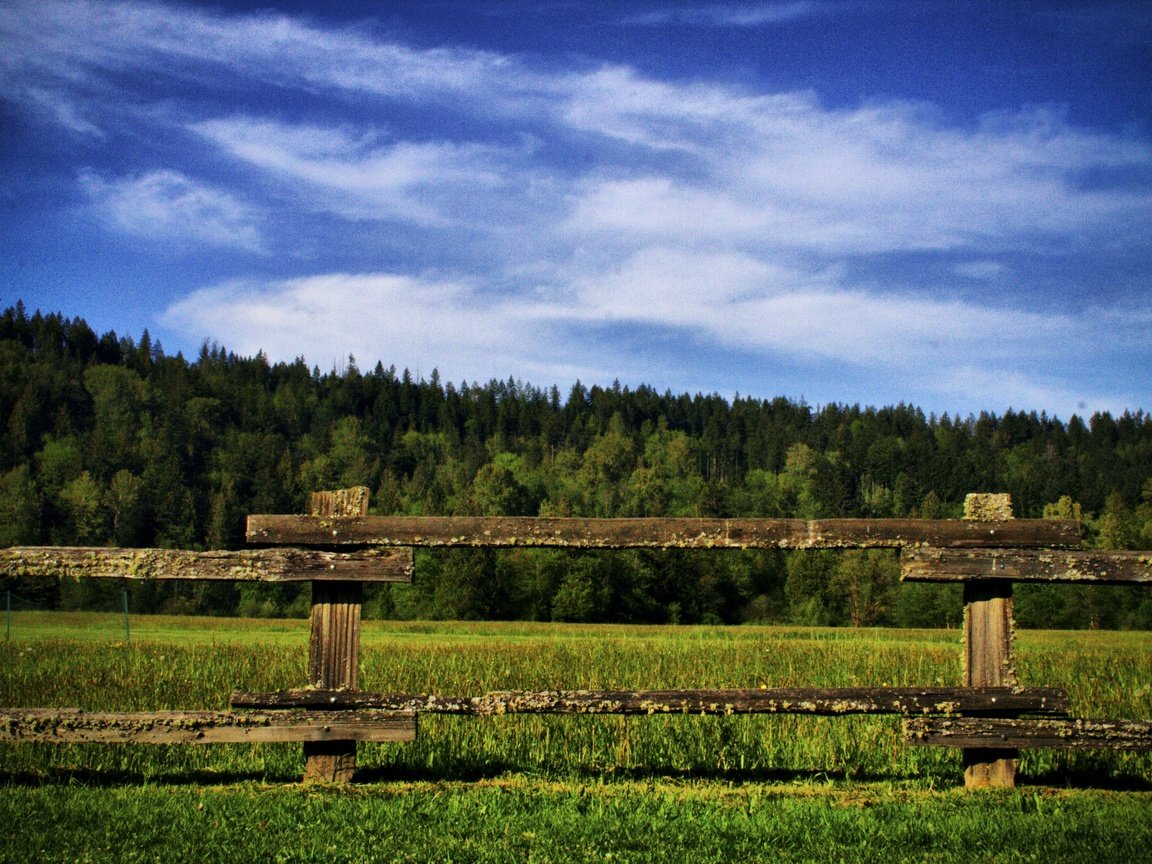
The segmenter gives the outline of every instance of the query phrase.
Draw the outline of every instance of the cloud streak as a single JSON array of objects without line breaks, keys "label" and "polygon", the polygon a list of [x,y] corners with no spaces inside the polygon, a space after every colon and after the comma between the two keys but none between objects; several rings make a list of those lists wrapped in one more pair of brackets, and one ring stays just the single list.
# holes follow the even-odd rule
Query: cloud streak
[{"label": "cloud streak", "polygon": [[[230,347],[248,355],[262,350],[275,359],[290,359],[302,355],[317,363],[331,361],[338,366],[351,354],[363,364],[373,364],[378,358],[428,374],[437,367],[451,380],[485,380],[490,377],[506,377],[510,369],[524,376],[562,368],[575,375],[606,371],[586,364],[566,365],[566,352],[548,331],[548,320],[515,298],[489,298],[475,285],[430,277],[377,273],[331,273],[278,281],[237,281],[199,290],[171,306],[164,315],[164,325],[190,332],[231,332]],[[550,359],[542,361],[541,350],[551,342]]]},{"label": "cloud streak", "polygon": [[478,214],[461,205],[471,200],[505,192],[512,181],[517,154],[504,148],[472,142],[439,141],[376,143],[372,134],[354,136],[340,129],[310,126],[294,126],[245,118],[226,118],[194,124],[189,128],[239,161],[272,174],[282,184],[307,186],[312,207],[353,219],[387,220],[394,219],[429,226],[446,226],[477,218]]},{"label": "cloud streak", "polygon": [[[1094,182],[1090,178],[1137,175],[1152,164],[1152,144],[1142,136],[1076,127],[1058,109],[1038,108],[950,123],[932,106],[888,99],[832,109],[810,92],[773,92],[723,81],[669,80],[619,63],[554,62],[459,47],[415,48],[364,27],[323,27],[281,15],[224,15],[174,5],[14,2],[0,11],[5,97],[79,138],[157,134],[175,141],[164,164],[83,171],[79,184],[89,206],[112,230],[157,240],[282,255],[302,244],[322,251],[295,278],[242,273],[171,303],[163,322],[173,331],[283,358],[376,358],[459,377],[609,378],[634,370],[663,370],[675,380],[729,380],[721,367],[692,372],[688,358],[657,364],[644,351],[662,337],[765,363],[814,364],[969,405],[983,392],[1063,410],[1089,402],[1110,407],[1142,398],[1099,370],[1119,345],[1146,357],[1147,298],[1118,311],[1108,287],[1036,282],[1026,263],[1040,255],[1102,262],[1152,248],[1152,188]],[[683,8],[630,21],[649,26],[769,26],[831,11],[822,3],[792,2]],[[125,81],[143,71],[167,83],[168,98],[154,99]],[[1094,353],[1093,372],[1079,381],[1059,368],[1068,356]],[[352,265],[340,256],[352,230],[367,246]],[[903,256],[925,263],[890,282],[891,262]],[[207,79],[250,97],[229,102],[200,85]],[[430,250],[420,262],[405,257],[405,243]]]},{"label": "cloud streak", "polygon": [[774,2],[743,4],[711,4],[659,10],[625,18],[622,23],[643,26],[660,26],[665,24],[717,27],[758,27],[783,23],[833,11],[826,3],[811,2],[807,0],[790,0],[790,2]]},{"label": "cloud streak", "polygon": [[258,211],[228,192],[199,183],[177,172],[161,170],[138,176],[107,180],[92,172],[82,174],[81,183],[97,210],[114,229],[133,235],[180,245],[192,243],[257,252],[263,249],[258,225],[260,218]]},{"label": "cloud streak", "polygon": [[650,250],[622,268],[611,280],[593,282],[562,300],[550,295],[527,296],[489,295],[481,285],[384,273],[324,274],[283,281],[231,283],[198,291],[171,307],[163,323],[189,333],[231,332],[231,344],[246,354],[262,350],[278,360],[303,355],[317,362],[339,362],[351,353],[363,362],[378,358],[428,374],[435,367],[449,380],[505,379],[511,369],[530,379],[604,381],[620,376],[621,370],[647,366],[643,345],[604,344],[597,335],[607,327],[636,324],[684,330],[699,339],[768,356],[780,355],[835,364],[849,375],[901,376],[910,390],[935,390],[958,400],[979,400],[984,393],[1001,392],[1005,407],[1040,404],[1065,414],[1107,406],[1111,397],[1086,383],[1071,388],[1046,369],[1068,352],[1081,355],[1132,348],[1148,321],[1013,310],[958,301],[860,291],[840,285],[834,274],[799,274],[767,268],[755,261],[680,255],[668,250]]}]

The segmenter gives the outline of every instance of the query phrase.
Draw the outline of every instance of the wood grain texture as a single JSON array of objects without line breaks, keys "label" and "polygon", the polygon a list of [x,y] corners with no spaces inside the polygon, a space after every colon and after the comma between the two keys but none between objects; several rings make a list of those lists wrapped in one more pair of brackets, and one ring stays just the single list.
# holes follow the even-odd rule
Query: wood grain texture
[{"label": "wood grain texture", "polygon": [[114,578],[141,580],[212,580],[278,583],[323,580],[347,580],[381,582],[411,582],[413,568],[412,550],[406,548],[390,549],[378,548],[344,552],[289,548],[231,551],[220,550],[200,552],[178,550],[99,547],[8,547],[0,550],[0,577],[21,577],[65,579]]},{"label": "wood grain texture", "polygon": [[1013,750],[1020,748],[1098,749],[1152,750],[1152,721],[1109,721],[1078,719],[1017,719],[964,717],[960,718],[911,718],[905,722],[905,736],[910,743],[924,745],[978,748],[983,752],[996,752],[1002,748]]},{"label": "wood grain texture", "polygon": [[942,582],[1004,580],[1015,582],[1054,582],[1068,584],[1152,584],[1152,552],[1144,551],[1105,552],[1101,551],[1009,549],[954,550],[934,548],[907,548],[901,551],[901,579],[905,581]]},{"label": "wood grain texture", "polygon": [[[971,687],[1013,687],[1016,683],[1014,652],[1015,626],[1013,616],[1013,587],[1010,581],[996,580],[983,582],[965,582],[963,588],[965,641],[965,651],[963,661],[964,685]],[[1018,754],[1008,751],[992,752],[982,749],[966,749],[963,754],[966,788],[1014,788]],[[992,519],[1004,520],[1000,524],[1013,524],[1010,497],[1002,494],[969,494],[965,500],[965,520]]]},{"label": "wood grain texture", "polygon": [[232,707],[264,710],[305,709],[309,711],[371,709],[426,713],[488,716],[521,713],[542,714],[614,714],[637,715],[666,714],[810,714],[817,715],[876,714],[992,714],[1010,716],[1025,713],[1065,714],[1070,706],[1065,691],[1055,688],[962,688],[857,687],[851,688],[776,688],[741,690],[624,690],[510,691],[467,697],[316,690],[261,692],[235,691],[230,699]]},{"label": "wood grain texture", "polygon": [[[362,598],[362,583],[348,581],[313,581],[308,671],[310,686],[327,689],[356,689],[358,685],[358,667]],[[305,745],[305,782],[346,783],[353,779],[356,763],[356,738],[332,740]],[[364,486],[350,489],[316,492],[311,496],[312,514],[324,518],[364,516],[368,506],[368,491]]]},{"label": "wood grain texture", "polygon": [[635,548],[781,548],[785,549],[943,547],[949,548],[1034,546],[1073,547],[1080,545],[1079,522],[1050,520],[1014,520],[1010,522],[980,522],[968,520],[851,519],[820,520],[655,518],[601,519],[528,517],[423,517],[379,516],[352,518],[333,518],[321,516],[251,515],[247,522],[247,540],[259,544],[321,546],[363,545],[431,547],[540,547],[602,549]]},{"label": "wood grain texture", "polygon": [[417,732],[415,716],[381,711],[335,712],[225,712],[203,711],[113,712],[88,712],[75,709],[41,709],[0,709],[0,742],[73,744],[78,743],[185,744],[296,742],[323,742],[349,739],[374,742],[401,742],[414,740]]}]

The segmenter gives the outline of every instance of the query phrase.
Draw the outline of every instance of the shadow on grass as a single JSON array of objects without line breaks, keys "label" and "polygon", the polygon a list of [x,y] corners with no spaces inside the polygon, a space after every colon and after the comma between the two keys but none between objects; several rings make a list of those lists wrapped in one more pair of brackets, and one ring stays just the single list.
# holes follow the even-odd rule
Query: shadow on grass
[{"label": "shadow on grass", "polygon": [[77,786],[104,788],[123,786],[203,786],[248,783],[262,783],[275,784],[297,782],[298,778],[255,771],[249,772],[203,771],[144,772],[116,769],[58,768],[48,768],[41,771],[0,772],[0,787]]},{"label": "shadow on grass", "polygon": [[523,766],[490,764],[431,769],[411,766],[390,766],[359,770],[356,776],[356,783],[419,782],[468,782],[495,779],[512,775],[568,781],[581,785],[606,780],[621,780],[639,782],[662,780],[683,782],[700,781],[739,785],[760,783],[764,784],[809,783],[816,785],[828,783],[859,782],[903,782],[921,778],[861,774],[857,772],[832,772],[821,770],[759,769],[680,769],[658,766],[642,768],[569,769],[552,773],[535,768],[527,769]]},{"label": "shadow on grass", "polygon": [[1130,792],[1152,792],[1152,780],[1144,777],[1129,775],[1112,776],[1090,771],[1070,769],[1058,771],[1053,771],[1032,775],[1022,775],[1018,777],[1018,786],[1023,787],[1041,786],[1059,788]]},{"label": "shadow on grass", "polygon": [[[482,782],[518,775],[584,784],[613,779],[637,782],[660,781],[692,782],[699,781],[738,785],[788,785],[803,784],[815,786],[886,783],[928,785],[941,789],[962,787],[962,776],[941,776],[874,774],[846,771],[775,769],[676,769],[658,766],[648,767],[571,770],[553,774],[508,763],[494,762],[468,762],[430,768],[407,765],[375,766],[358,770],[353,784],[359,786],[395,783]],[[301,784],[303,765],[299,772],[174,770],[169,772],[145,772],[108,768],[47,768],[41,771],[0,772],[0,787],[79,786],[101,788],[137,786],[206,786],[252,784],[289,786]],[[1065,770],[1018,776],[1018,787],[1043,787],[1128,792],[1152,792],[1152,780],[1136,775],[1112,775],[1088,771]]]}]

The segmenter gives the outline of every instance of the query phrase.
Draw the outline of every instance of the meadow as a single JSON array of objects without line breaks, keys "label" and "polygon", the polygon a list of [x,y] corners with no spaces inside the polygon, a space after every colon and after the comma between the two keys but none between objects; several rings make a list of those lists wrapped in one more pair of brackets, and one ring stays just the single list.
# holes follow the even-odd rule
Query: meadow
[{"label": "meadow", "polygon": [[[1152,753],[1025,751],[1017,791],[965,793],[958,751],[905,746],[898,718],[888,717],[421,717],[419,741],[403,745],[360,745],[358,782],[347,789],[302,788],[300,745],[140,746],[0,745],[1,815],[17,829],[0,849],[0,860],[416,860],[726,860],[1141,861],[1152,846]],[[504,689],[950,685],[960,680],[960,634],[953,630],[698,627],[364,621],[360,684],[364,690],[469,695]],[[132,618],[129,643],[118,615],[23,612],[13,616],[10,640],[0,644],[0,705],[116,710],[225,708],[232,689],[273,690],[305,682],[307,622],[151,616]],[[1077,717],[1152,719],[1152,636],[1139,631],[1020,632],[1017,648],[1021,684],[1065,687]]]}]

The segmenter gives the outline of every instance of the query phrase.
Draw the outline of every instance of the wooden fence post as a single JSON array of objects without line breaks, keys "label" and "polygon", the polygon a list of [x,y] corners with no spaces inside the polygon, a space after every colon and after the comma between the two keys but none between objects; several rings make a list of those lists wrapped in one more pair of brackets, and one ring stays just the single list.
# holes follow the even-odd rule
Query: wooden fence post
[{"label": "wooden fence post", "polygon": [[[357,689],[362,595],[361,582],[313,580],[308,673],[310,686],[326,690]],[[356,765],[356,741],[304,742],[305,782],[347,783],[352,780]],[[355,487],[348,489],[312,493],[311,512],[313,516],[362,516],[367,514],[369,491],[367,487]]]},{"label": "wooden fence post", "polygon": [[[1007,580],[966,581],[963,588],[965,635],[964,670],[965,685],[971,687],[1011,687],[1016,685],[1014,654],[1013,585]],[[981,748],[965,748],[963,752],[966,788],[1013,788],[1015,784],[1018,750]],[[1008,494],[968,494],[965,501],[964,519],[984,521],[1006,521],[1012,519],[1011,500]]]}]

